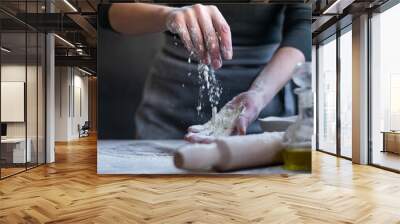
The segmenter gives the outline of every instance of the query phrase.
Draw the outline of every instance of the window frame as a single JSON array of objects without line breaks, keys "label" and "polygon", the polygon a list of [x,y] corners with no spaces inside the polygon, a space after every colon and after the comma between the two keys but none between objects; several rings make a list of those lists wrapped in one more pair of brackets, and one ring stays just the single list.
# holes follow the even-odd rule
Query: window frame
[{"label": "window frame", "polygon": [[[341,60],[340,53],[340,45],[341,39],[340,41],[341,36],[348,32],[352,32],[352,21],[341,28],[337,27],[336,32],[324,39],[319,41],[316,46],[316,104],[315,102],[316,110],[316,122],[317,120],[316,127],[316,150],[318,151],[349,160],[352,160],[352,158],[342,155],[341,150],[341,130],[340,105],[341,101],[340,92],[341,70],[340,61]],[[319,114],[320,110],[319,103],[320,96],[319,95],[320,82],[319,78],[320,76],[319,71],[320,61],[320,57],[318,49],[319,49],[320,45],[325,44],[332,41],[336,41],[336,62],[335,60],[336,66],[336,153],[328,152],[328,151],[320,148],[319,137]],[[338,23],[341,21],[339,19]]]}]

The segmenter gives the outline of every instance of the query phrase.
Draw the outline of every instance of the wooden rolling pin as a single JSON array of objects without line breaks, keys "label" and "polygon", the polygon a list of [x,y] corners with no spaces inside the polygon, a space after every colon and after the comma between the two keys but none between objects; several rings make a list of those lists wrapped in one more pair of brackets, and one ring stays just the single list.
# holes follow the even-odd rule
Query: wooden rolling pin
[{"label": "wooden rolling pin", "polygon": [[195,170],[208,170],[227,171],[253,167],[273,165],[283,163],[282,152],[284,145],[282,144],[284,132],[268,132],[268,133],[240,136],[233,136],[220,138],[211,144],[192,144],[186,145],[179,149],[174,155],[174,160],[175,166],[182,169]]}]

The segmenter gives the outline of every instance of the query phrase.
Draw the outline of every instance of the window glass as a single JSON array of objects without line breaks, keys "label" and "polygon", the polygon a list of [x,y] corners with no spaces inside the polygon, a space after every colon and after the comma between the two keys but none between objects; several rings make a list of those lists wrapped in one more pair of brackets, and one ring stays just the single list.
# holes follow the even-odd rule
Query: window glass
[{"label": "window glass", "polygon": [[0,87],[1,91],[1,129],[1,143],[0,147],[1,153],[1,178],[9,176],[17,173],[26,170],[26,162],[30,162],[32,152],[26,143],[26,121],[25,114],[26,110],[25,101],[27,68],[26,63],[26,32],[2,32],[1,35],[1,83]]},{"label": "window glass", "polygon": [[318,149],[332,153],[336,153],[336,42],[335,38],[329,42],[319,46],[318,51],[318,112],[319,116],[318,125]]},{"label": "window glass", "polygon": [[44,5],[45,1],[9,1],[5,2],[1,1],[0,7],[12,13],[8,14],[0,11],[0,17],[6,22],[0,23],[0,39],[1,53],[0,62],[1,70],[0,81],[1,99],[0,97],[1,125],[0,164],[0,178],[6,177],[36,166],[45,162],[45,74],[45,35],[38,30],[10,16],[12,14],[17,14],[21,16],[25,13],[44,13],[45,8]]},{"label": "window glass", "polygon": [[351,30],[341,35],[340,40],[340,122],[341,120],[340,128],[340,142],[341,144],[340,149],[341,155],[347,157],[352,158],[352,34]]},{"label": "window glass", "polygon": [[372,163],[393,169],[400,170],[400,109],[399,101],[400,91],[400,65],[399,61],[400,43],[400,30],[396,28],[400,20],[400,4],[399,4],[380,14],[374,15],[371,20],[372,32],[372,50],[371,99],[371,111]]}]

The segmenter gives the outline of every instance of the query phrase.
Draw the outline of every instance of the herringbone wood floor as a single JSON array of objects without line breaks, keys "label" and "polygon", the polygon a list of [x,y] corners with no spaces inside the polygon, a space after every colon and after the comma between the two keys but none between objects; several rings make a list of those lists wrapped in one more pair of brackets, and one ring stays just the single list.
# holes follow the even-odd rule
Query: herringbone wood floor
[{"label": "herringbone wood floor", "polygon": [[313,175],[251,177],[247,176],[238,177],[174,176],[102,176],[96,175],[96,142],[94,137],[66,144],[58,144],[56,152],[57,163],[40,167],[7,179],[0,181],[0,223],[165,223],[374,223],[400,223],[400,175],[375,168],[366,166],[353,165],[348,161],[318,152],[313,153]]}]

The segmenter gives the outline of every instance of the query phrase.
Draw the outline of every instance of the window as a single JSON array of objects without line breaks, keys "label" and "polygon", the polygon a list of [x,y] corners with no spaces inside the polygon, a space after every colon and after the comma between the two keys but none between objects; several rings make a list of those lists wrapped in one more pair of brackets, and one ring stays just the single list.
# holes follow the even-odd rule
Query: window
[{"label": "window", "polygon": [[345,157],[352,158],[352,37],[351,26],[350,26],[342,31],[343,33],[340,37],[340,97],[340,154]]},{"label": "window", "polygon": [[400,94],[400,66],[399,59],[400,45],[399,41],[400,37],[400,30],[396,28],[400,19],[400,4],[399,4],[379,14],[374,15],[371,20],[372,38],[371,49],[372,53],[371,57],[372,61],[371,82],[371,95],[370,102],[371,106],[370,117],[372,122],[371,127],[372,152],[371,156],[373,164],[397,170],[400,170],[400,131],[400,102],[399,98]]},{"label": "window", "polygon": [[336,65],[336,40],[334,36],[333,40],[327,42],[319,46],[318,51],[318,123],[318,149],[324,151],[332,153],[336,153],[336,81],[337,72]]},{"label": "window", "polygon": [[[37,166],[41,164],[45,163],[45,60],[46,56],[45,47],[45,35],[39,31],[22,22],[10,15],[0,12],[0,17],[9,23],[0,23],[0,41],[1,53],[0,62],[0,89],[1,93],[0,102],[1,121],[0,168],[0,178],[4,178]],[[44,1],[35,1],[33,2],[19,2],[18,6],[23,14],[25,12],[32,13],[37,13],[41,12]],[[8,6],[13,2],[1,2],[0,6]]]}]

